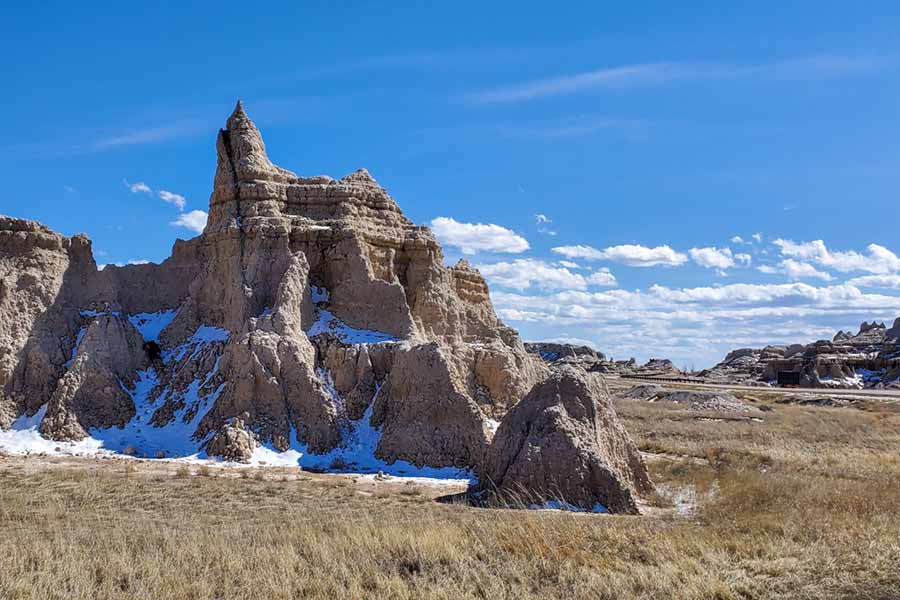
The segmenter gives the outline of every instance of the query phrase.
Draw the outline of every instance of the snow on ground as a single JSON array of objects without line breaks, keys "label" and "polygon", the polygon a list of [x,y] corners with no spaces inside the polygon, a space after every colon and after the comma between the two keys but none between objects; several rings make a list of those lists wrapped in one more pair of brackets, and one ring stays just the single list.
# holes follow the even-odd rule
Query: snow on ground
[{"label": "snow on ground", "polygon": [[130,316],[129,320],[141,334],[146,341],[151,341],[158,342],[160,334],[168,327],[177,315],[178,310],[169,310],[156,313],[140,313]]},{"label": "snow on ground", "polygon": [[[171,393],[169,389],[157,390],[159,383],[158,375],[152,367],[138,373],[138,380],[133,389],[123,388],[133,399],[136,409],[136,416],[122,428],[92,429],[88,438],[76,443],[59,443],[42,438],[38,429],[46,411],[46,406],[30,418],[23,416],[16,420],[9,431],[0,431],[0,450],[15,454],[42,453],[52,455],[97,455],[134,454],[141,457],[176,459],[180,461],[242,466],[210,459],[201,448],[206,440],[193,440],[192,436],[204,415],[213,405],[225,384],[211,390],[209,384],[218,369],[218,363],[204,378],[191,382],[183,397],[184,406],[175,413],[175,418],[162,427],[155,427],[150,421],[153,415]],[[379,479],[386,477],[432,484],[468,485],[476,481],[473,471],[451,467],[418,467],[402,460],[390,464],[374,456],[381,434],[370,422],[379,388],[362,419],[347,424],[344,442],[337,448],[323,455],[311,454],[292,431],[290,450],[281,453],[267,444],[256,448],[249,466],[301,467],[336,473],[358,474],[365,478]],[[164,361],[181,360],[192,348],[194,354],[210,350],[209,342],[227,340],[228,331],[202,326],[185,344],[164,354]],[[320,373],[327,385],[330,380],[330,373]],[[332,385],[330,392],[337,395]]]},{"label": "snow on ground", "polygon": [[330,333],[346,344],[374,344],[382,342],[399,341],[398,338],[382,332],[354,328],[344,323],[324,308],[318,307],[318,318],[307,333],[310,338],[322,333]]},{"label": "snow on ground", "polygon": [[317,304],[323,302],[327,302],[330,297],[330,293],[327,288],[323,287],[315,286],[311,286],[311,295],[313,302]]},{"label": "snow on ground", "polygon": [[154,397],[150,394],[158,384],[156,372],[152,367],[139,373],[139,380],[133,390],[125,390],[132,396],[136,409],[135,417],[122,428],[94,429],[90,431],[91,437],[100,441],[105,449],[120,453],[132,453],[145,458],[175,457],[193,459],[206,458],[201,448],[205,440],[193,440],[193,435],[206,413],[210,410],[224,387],[224,383],[211,391],[207,385],[217,371],[218,364],[205,378],[192,381],[181,397],[183,405],[166,425],[157,428],[150,421],[157,409],[172,395],[168,388]]},{"label": "snow on ground", "polygon": [[593,508],[589,511],[585,509],[568,503],[563,501],[548,501],[540,504],[532,504],[527,507],[531,510],[558,510],[572,512],[608,513],[607,508],[600,503],[596,503]]},{"label": "snow on ground", "polygon": [[330,296],[329,290],[323,287],[311,286],[311,297],[316,306],[317,319],[307,333],[310,338],[323,333],[330,333],[343,343],[355,345],[399,341],[396,337],[386,333],[370,330],[353,328],[336,317],[324,307],[329,300]]},{"label": "snow on ground", "polygon": [[857,368],[856,371],[857,376],[862,378],[865,383],[869,385],[880,383],[885,373],[884,370],[874,371],[862,368]]},{"label": "snow on ground", "polygon": [[59,442],[43,438],[39,431],[40,424],[46,414],[47,408],[46,403],[35,414],[30,417],[23,415],[14,421],[8,431],[0,430],[0,449],[11,454],[58,454],[81,455],[96,455],[101,448],[101,444],[96,440],[89,438],[76,442]]},{"label": "snow on ground", "polygon": [[856,376],[839,378],[826,377],[820,378],[820,382],[824,387],[837,388],[853,388],[862,389],[864,386],[864,378],[859,374],[854,375]]},{"label": "snow on ground", "polygon": [[292,433],[292,448],[285,452],[279,452],[268,446],[258,447],[253,453],[252,464],[280,466],[298,466],[332,472],[362,474],[374,477],[379,473],[386,475],[404,478],[412,478],[423,481],[457,484],[474,483],[476,479],[472,471],[453,467],[418,467],[404,461],[396,461],[392,465],[374,456],[381,434],[380,430],[369,424],[380,387],[362,418],[349,424],[345,439],[341,446],[325,454],[317,455],[308,452],[305,445],[296,438],[296,431]]}]

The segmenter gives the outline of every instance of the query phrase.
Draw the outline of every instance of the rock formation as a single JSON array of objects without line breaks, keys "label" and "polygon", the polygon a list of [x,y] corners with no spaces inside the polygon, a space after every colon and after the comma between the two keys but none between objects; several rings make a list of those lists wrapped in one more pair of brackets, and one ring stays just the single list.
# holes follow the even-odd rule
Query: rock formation
[{"label": "rock formation", "polygon": [[730,352],[721,363],[699,375],[715,383],[740,383],[775,384],[789,382],[800,387],[857,389],[873,387],[895,387],[900,385],[900,318],[890,330],[882,322],[862,323],[857,334],[839,331],[832,340],[821,340],[807,345],[769,346],[762,349],[741,349]]},{"label": "rock formation", "polygon": [[[483,277],[465,261],[446,268],[441,249],[429,228],[412,224],[365,169],[336,180],[326,176],[300,177],[271,163],[259,132],[239,103],[217,140],[217,163],[205,232],[191,241],[178,241],[165,263],[97,269],[86,236],[63,237],[36,223],[0,218],[0,428],[47,405],[40,432],[55,440],[76,440],[89,436],[151,456],[205,452],[232,460],[249,460],[258,444],[280,451],[299,447],[304,453],[323,454],[339,448],[357,428],[376,427],[380,436],[374,451],[379,460],[483,470],[497,423],[550,372],[495,315]],[[640,463],[616,455],[627,439],[613,412],[602,409],[602,423],[616,438],[596,459],[616,462],[615,475],[634,482]],[[598,423],[581,395],[581,408],[565,421],[567,427]],[[517,414],[545,402],[534,390]],[[178,452],[164,445],[174,431],[185,439]],[[624,491],[615,491],[613,506],[630,507]],[[610,480],[596,477],[584,483],[603,486]],[[562,391],[583,394],[583,387],[568,385]],[[611,492],[590,490],[599,497]]]},{"label": "rock formation", "polygon": [[556,372],[549,378],[535,386],[529,394],[511,410],[501,424],[491,445],[482,478],[480,494],[490,495],[489,501],[500,500],[528,505],[562,501],[584,510],[607,510],[620,513],[636,513],[638,494],[650,491],[651,484],[638,451],[616,417],[609,396],[596,375],[585,374],[578,369],[567,367]]},{"label": "rock formation", "polygon": [[674,377],[681,376],[682,372],[676,368],[670,360],[666,359],[653,358],[643,365],[638,365],[635,359],[620,361],[613,361],[602,353],[587,346],[562,343],[544,342],[526,342],[525,347],[528,352],[539,356],[551,369],[556,370],[574,367],[583,371],[593,373],[640,376],[645,377]]}]

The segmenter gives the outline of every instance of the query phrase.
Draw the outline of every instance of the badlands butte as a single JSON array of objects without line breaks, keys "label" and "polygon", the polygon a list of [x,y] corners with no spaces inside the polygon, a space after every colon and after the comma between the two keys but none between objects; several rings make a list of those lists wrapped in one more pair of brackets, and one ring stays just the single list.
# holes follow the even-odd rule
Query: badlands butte
[{"label": "badlands butte", "polygon": [[208,456],[235,462],[249,462],[260,455],[296,457],[296,462],[346,470],[408,465],[411,473],[446,468],[472,475],[469,497],[478,502],[564,503],[582,510],[636,513],[654,490],[641,456],[618,418],[600,375],[572,366],[548,367],[537,355],[527,352],[517,333],[496,318],[483,277],[464,261],[446,268],[440,246],[428,227],[414,225],[365,169],[339,179],[298,176],[269,162],[261,134],[239,103],[216,139],[217,164],[205,231],[193,240],[176,242],[171,257],[161,264],[97,267],[87,236],[64,237],[35,222],[0,217],[0,428],[22,433],[30,428],[52,447],[78,452],[109,451],[149,458]]}]

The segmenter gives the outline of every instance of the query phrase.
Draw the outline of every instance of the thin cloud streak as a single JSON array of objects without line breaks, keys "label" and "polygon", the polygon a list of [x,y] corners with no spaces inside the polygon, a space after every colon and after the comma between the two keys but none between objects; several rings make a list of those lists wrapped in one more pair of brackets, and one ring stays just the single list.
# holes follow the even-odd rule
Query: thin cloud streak
[{"label": "thin cloud streak", "polygon": [[507,86],[477,91],[463,96],[465,101],[482,104],[523,102],[545,97],[568,95],[591,90],[620,90],[638,87],[654,87],[684,81],[720,80],[747,81],[771,81],[831,77],[874,71],[887,65],[887,61],[866,57],[833,56],[827,55],[777,61],[755,65],[715,64],[668,62],[655,62],[599,69],[587,72],[545,78]]}]

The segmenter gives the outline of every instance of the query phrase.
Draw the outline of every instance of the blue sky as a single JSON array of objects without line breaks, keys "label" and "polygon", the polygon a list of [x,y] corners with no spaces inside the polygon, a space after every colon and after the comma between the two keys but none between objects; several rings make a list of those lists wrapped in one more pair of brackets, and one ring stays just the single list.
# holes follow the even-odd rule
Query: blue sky
[{"label": "blue sky", "polygon": [[712,364],[731,347],[818,339],[868,320],[900,317],[900,210],[900,119],[900,7],[890,2],[697,3],[562,3],[549,10],[545,3],[316,3],[198,3],[190,8],[54,4],[5,8],[0,25],[0,107],[5,115],[0,167],[5,182],[0,213],[39,220],[66,234],[85,232],[93,239],[98,263],[163,260],[177,237],[192,237],[206,207],[215,165],[214,137],[239,96],[261,129],[273,161],[300,174],[340,176],[366,166],[415,222],[435,225],[449,263],[465,256],[488,276],[497,312],[528,339],[585,339],[617,358],[663,356],[697,367]]}]

